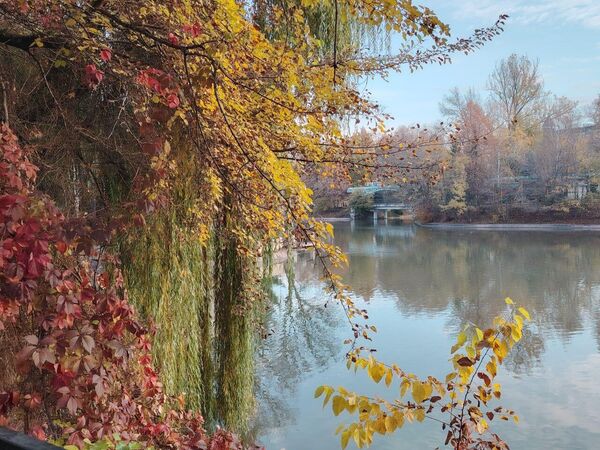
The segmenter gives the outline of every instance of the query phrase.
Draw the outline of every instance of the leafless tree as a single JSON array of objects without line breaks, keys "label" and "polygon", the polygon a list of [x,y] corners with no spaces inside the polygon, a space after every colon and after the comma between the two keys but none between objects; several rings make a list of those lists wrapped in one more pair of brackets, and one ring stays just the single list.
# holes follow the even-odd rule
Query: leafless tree
[{"label": "leafless tree", "polygon": [[551,127],[560,130],[567,130],[575,128],[579,125],[580,117],[577,110],[577,102],[564,97],[553,96],[548,98],[544,101],[539,102],[539,107],[536,115],[541,126],[545,128]]},{"label": "leafless tree", "polygon": [[455,87],[447,94],[439,104],[439,109],[444,118],[453,122],[459,121],[463,112],[466,109],[468,102],[481,103],[479,94],[472,88],[470,88],[464,93],[457,87]]},{"label": "leafless tree", "polygon": [[593,102],[592,104],[591,113],[591,118],[594,124],[598,127],[600,127],[600,93]]},{"label": "leafless tree", "polygon": [[491,92],[494,99],[499,105],[504,119],[509,129],[514,130],[518,124],[525,124],[533,111],[536,104],[544,95],[543,82],[538,70],[538,62],[531,60],[527,57],[514,54],[502,60],[497,64],[488,81],[488,88]]}]

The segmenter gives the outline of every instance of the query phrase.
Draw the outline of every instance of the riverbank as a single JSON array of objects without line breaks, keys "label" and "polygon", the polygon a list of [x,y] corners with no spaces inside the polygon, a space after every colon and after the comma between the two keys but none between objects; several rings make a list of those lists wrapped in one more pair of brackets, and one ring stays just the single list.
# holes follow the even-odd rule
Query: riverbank
[{"label": "riverbank", "polygon": [[347,222],[351,221],[351,217],[315,217],[316,220],[324,222]]},{"label": "riverbank", "polygon": [[445,230],[456,230],[475,231],[479,230],[484,231],[543,231],[562,232],[587,231],[600,232],[600,224],[580,224],[558,223],[532,224],[496,223],[491,224],[477,223],[479,224],[467,223],[427,223],[425,224],[416,222],[417,226],[430,229]]},{"label": "riverbank", "polygon": [[426,217],[422,222],[433,223],[481,224],[562,224],[585,225],[593,225],[600,224],[600,204],[595,204],[584,207],[569,205],[547,207],[543,207],[535,209],[529,209],[514,207],[500,212],[495,210],[479,209],[469,209],[460,217],[445,214],[439,211]]}]

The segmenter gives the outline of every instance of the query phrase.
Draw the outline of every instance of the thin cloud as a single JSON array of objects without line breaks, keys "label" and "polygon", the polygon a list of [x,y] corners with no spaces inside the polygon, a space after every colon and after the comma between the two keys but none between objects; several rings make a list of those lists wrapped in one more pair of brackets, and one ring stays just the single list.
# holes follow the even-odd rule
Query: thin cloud
[{"label": "thin cloud", "polygon": [[455,15],[460,18],[471,18],[488,20],[493,20],[503,13],[509,14],[513,22],[527,25],[536,24],[559,24],[564,22],[579,24],[588,28],[600,29],[600,2],[596,0],[508,0],[504,1],[484,0],[450,0]]}]

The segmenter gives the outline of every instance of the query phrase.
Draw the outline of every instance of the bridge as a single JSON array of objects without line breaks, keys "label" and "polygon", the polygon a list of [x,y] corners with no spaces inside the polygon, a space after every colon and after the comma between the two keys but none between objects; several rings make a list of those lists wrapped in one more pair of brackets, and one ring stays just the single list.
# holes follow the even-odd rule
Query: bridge
[{"label": "bridge", "polygon": [[[372,211],[374,223],[377,221],[382,212],[384,219],[387,223],[389,211],[406,212],[412,212],[412,206],[404,201],[399,200],[395,198],[394,194],[400,191],[399,185],[392,185],[384,186],[379,183],[370,183],[366,186],[352,187],[347,189],[347,193],[360,193],[372,196],[373,200],[373,205],[367,210]],[[355,209],[351,207],[350,215],[353,221],[356,215]]]}]

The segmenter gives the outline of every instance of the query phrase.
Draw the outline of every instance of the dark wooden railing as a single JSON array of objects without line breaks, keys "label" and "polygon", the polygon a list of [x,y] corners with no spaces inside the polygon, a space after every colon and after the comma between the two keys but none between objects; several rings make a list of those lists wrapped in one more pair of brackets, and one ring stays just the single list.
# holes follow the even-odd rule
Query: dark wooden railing
[{"label": "dark wooden railing", "polygon": [[57,450],[61,448],[39,440],[19,432],[0,427],[0,450]]}]

